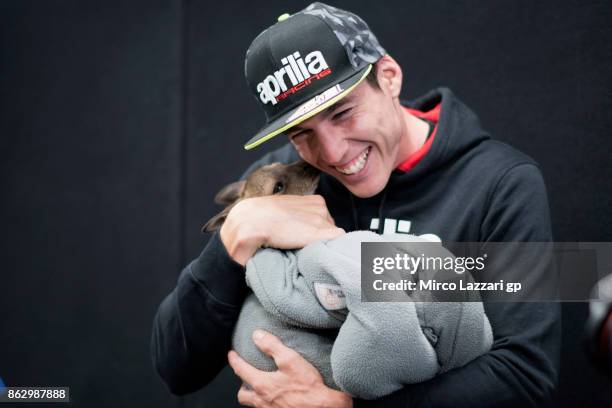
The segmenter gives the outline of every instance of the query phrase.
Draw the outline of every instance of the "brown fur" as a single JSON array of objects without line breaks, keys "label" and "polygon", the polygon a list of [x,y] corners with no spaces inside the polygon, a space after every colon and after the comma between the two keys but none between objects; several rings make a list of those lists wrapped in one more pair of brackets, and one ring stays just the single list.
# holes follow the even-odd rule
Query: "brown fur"
[{"label": "brown fur", "polygon": [[215,203],[226,205],[225,209],[210,219],[202,228],[202,232],[210,232],[220,228],[232,207],[242,199],[256,197],[279,194],[288,195],[308,195],[314,193],[318,184],[320,171],[301,160],[290,164],[273,163],[262,167],[251,173],[246,179],[229,184],[220,190],[215,197]]}]

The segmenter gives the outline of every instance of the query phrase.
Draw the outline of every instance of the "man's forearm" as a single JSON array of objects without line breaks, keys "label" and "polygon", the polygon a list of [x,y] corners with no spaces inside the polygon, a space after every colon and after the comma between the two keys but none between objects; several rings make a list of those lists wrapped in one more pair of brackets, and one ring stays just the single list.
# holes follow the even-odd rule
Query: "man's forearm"
[{"label": "man's forearm", "polygon": [[244,280],[244,269],[229,258],[216,233],[199,257],[183,270],[176,287],[160,306],[154,321],[151,348],[153,362],[158,372],[173,393],[184,394],[198,390],[212,380],[226,364],[225,355],[231,347],[231,335],[247,290]]}]

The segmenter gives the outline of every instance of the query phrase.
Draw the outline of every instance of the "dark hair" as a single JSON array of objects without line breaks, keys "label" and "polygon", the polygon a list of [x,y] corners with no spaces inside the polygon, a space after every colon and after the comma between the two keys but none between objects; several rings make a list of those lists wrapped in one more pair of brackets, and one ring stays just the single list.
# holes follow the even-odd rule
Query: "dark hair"
[{"label": "dark hair", "polygon": [[376,90],[380,90],[381,89],[377,79],[376,69],[376,65],[375,63],[372,67],[372,68],[366,77],[366,81]]}]

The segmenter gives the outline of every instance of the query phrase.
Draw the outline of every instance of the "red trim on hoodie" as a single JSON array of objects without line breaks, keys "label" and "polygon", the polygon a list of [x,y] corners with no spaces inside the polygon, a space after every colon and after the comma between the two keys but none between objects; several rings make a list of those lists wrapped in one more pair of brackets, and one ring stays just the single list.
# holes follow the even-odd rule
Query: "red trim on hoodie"
[{"label": "red trim on hoodie", "polygon": [[425,119],[436,123],[431,135],[422,146],[399,165],[396,169],[404,172],[408,172],[418,164],[426,155],[430,149],[437,132],[438,126],[437,126],[439,119],[441,107],[441,102],[432,109],[426,112],[424,112],[404,107],[407,112],[419,118]]}]

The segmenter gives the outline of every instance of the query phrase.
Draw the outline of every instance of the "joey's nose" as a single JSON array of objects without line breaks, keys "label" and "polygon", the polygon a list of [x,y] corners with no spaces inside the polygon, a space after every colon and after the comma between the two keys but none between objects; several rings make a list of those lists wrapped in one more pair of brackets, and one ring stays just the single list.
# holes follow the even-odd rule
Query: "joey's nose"
[{"label": "joey's nose", "polygon": [[319,175],[320,171],[316,168],[305,161],[300,160],[290,165],[290,171],[294,171],[300,175],[303,175],[307,177],[313,178]]},{"label": "joey's nose", "polygon": [[305,162],[303,162],[303,171],[306,176],[313,178],[319,175],[320,175],[320,170],[309,164]]}]

